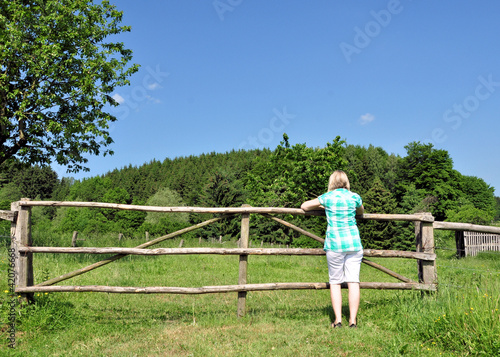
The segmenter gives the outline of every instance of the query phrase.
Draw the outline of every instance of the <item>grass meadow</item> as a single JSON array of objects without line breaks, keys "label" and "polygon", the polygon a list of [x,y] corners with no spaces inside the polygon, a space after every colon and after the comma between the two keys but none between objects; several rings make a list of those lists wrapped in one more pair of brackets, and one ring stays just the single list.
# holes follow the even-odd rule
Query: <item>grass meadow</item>
[{"label": "grass meadow", "polygon": [[[51,293],[35,295],[36,303],[16,308],[16,349],[8,348],[8,319],[10,302],[19,298],[9,295],[7,277],[4,273],[0,284],[1,341],[0,355],[19,356],[293,356],[457,356],[500,356],[500,255],[494,252],[456,260],[454,250],[437,250],[439,293],[430,294],[412,291],[362,290],[358,329],[343,328],[334,330],[329,327],[333,317],[328,290],[249,292],[247,296],[247,314],[241,318],[236,317],[237,293],[192,295],[154,294]],[[238,256],[192,255],[188,256],[129,256],[88,273],[60,283],[70,285],[173,286],[198,287],[208,285],[236,284],[238,279]],[[248,261],[248,283],[284,282],[327,282],[326,257],[288,256],[249,256]],[[103,255],[36,254],[34,260],[35,283],[82,267],[103,259]],[[417,264],[414,259],[369,258],[412,279],[417,279]],[[135,246],[143,242],[139,239],[87,238],[81,246]],[[363,264],[361,274],[362,281],[397,281],[393,278]],[[54,245],[70,246],[71,237],[48,238],[34,233],[34,245]],[[0,256],[1,273],[8,271],[7,250],[4,243]],[[162,243],[154,247],[178,247],[180,238]],[[187,239],[183,246],[200,246],[197,239]],[[345,290],[344,295],[344,322],[348,316]],[[237,243],[225,242],[223,247],[235,247]],[[201,246],[221,246],[217,243],[202,243]]]}]

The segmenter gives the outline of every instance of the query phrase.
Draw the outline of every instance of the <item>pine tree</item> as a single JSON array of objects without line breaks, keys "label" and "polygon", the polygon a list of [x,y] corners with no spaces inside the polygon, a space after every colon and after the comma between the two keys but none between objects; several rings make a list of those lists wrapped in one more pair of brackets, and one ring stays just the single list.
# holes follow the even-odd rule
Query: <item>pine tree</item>
[{"label": "pine tree", "polygon": [[[389,222],[370,220],[360,222],[359,226],[361,237],[364,248],[369,249],[394,249],[393,247],[397,246],[396,227],[394,222]],[[395,200],[390,192],[386,189],[378,178],[376,178],[370,190],[363,196],[363,203],[366,213],[395,213],[397,205]]]}]

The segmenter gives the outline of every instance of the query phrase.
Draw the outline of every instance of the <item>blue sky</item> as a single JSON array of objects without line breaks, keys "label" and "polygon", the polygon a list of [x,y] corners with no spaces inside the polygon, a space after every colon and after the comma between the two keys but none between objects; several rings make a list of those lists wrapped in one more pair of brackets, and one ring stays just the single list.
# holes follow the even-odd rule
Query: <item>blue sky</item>
[{"label": "blue sky", "polygon": [[131,79],[131,85],[117,89],[113,95],[122,104],[111,112],[119,118],[111,127],[115,156],[89,157],[90,172],[67,175],[63,168],[56,167],[59,176],[92,177],[131,164],[137,167],[152,160],[259,147],[276,148],[286,131],[292,144],[304,143],[312,147],[322,147],[339,135],[349,144],[379,146],[389,153],[405,156],[405,145],[411,142],[433,143],[436,148],[447,150],[454,161],[454,167],[463,174],[480,177],[496,189],[495,194],[500,197],[500,35],[500,2],[492,0],[477,2],[462,0],[435,1],[427,0],[302,1],[296,0],[181,0],[114,0],[119,10],[124,11],[123,24],[132,26],[132,32],[120,35],[118,39],[134,52],[133,62],[141,65],[141,69]]}]

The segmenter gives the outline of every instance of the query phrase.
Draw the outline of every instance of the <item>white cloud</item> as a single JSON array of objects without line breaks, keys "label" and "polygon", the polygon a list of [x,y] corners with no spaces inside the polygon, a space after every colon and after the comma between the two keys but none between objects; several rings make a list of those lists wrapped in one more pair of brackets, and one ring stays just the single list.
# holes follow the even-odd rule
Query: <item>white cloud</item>
[{"label": "white cloud", "polygon": [[146,97],[150,103],[151,102],[152,102],[156,104],[160,104],[161,102],[161,100],[157,98],[147,95]]},{"label": "white cloud", "polygon": [[375,116],[373,114],[367,113],[363,115],[359,118],[361,125],[365,125],[369,123],[370,123],[375,120]]},{"label": "white cloud", "polygon": [[120,95],[117,93],[115,93],[112,97],[114,100],[120,104],[121,104],[125,103],[125,99]]},{"label": "white cloud", "polygon": [[153,83],[148,85],[148,89],[150,90],[154,90],[160,88],[161,88],[160,84],[156,82]]}]

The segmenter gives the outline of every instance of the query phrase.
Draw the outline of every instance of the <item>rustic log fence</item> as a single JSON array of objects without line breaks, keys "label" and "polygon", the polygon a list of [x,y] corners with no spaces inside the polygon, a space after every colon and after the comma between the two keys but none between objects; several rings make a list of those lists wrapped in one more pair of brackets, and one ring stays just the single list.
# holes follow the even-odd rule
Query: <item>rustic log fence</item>
[{"label": "rustic log fence", "polygon": [[[35,292],[96,292],[119,293],[143,293],[200,294],[238,292],[238,316],[244,316],[247,292],[252,291],[305,289],[329,289],[329,283],[321,282],[316,283],[304,282],[253,284],[247,284],[248,255],[299,255],[303,256],[324,255],[323,249],[284,248],[249,248],[250,214],[260,214],[320,242],[324,242],[323,238],[274,216],[274,214],[311,215],[324,215],[324,211],[305,212],[301,209],[289,208],[255,207],[248,206],[223,208],[189,207],[165,207],[130,205],[108,203],[53,201],[33,201],[23,199],[12,204],[11,211],[0,211],[0,218],[11,220],[12,249],[18,257],[15,268],[16,276],[16,292],[28,299],[32,299]],[[150,240],[133,248],[106,247],[33,247],[31,235],[31,206],[80,207],[105,208],[154,212],[185,212],[218,214],[219,216],[169,234]],[[215,254],[239,256],[239,273],[237,285],[190,287],[125,287],[92,285],[88,286],[59,286],[55,284],[98,268],[129,255],[183,255],[185,254]],[[434,217],[428,213],[419,214],[365,214],[357,218],[367,220],[400,221],[412,221],[415,225],[416,251],[373,250],[365,249],[363,263],[375,268],[401,281],[396,283],[382,282],[361,282],[360,287],[364,289],[395,289],[433,291],[437,290],[436,257],[434,250],[434,229],[448,229],[457,230],[464,227],[459,224],[444,222],[434,222]],[[173,238],[237,214],[241,215],[241,232],[239,248],[167,248],[145,249],[165,240]],[[90,265],[37,284],[33,282],[33,255],[38,253],[91,254],[115,254],[110,257]],[[416,259],[418,263],[418,281],[414,281],[365,258],[368,257],[392,257]],[[468,230],[484,231],[495,227],[467,225]],[[500,228],[496,228],[494,233],[500,233]]]}]

